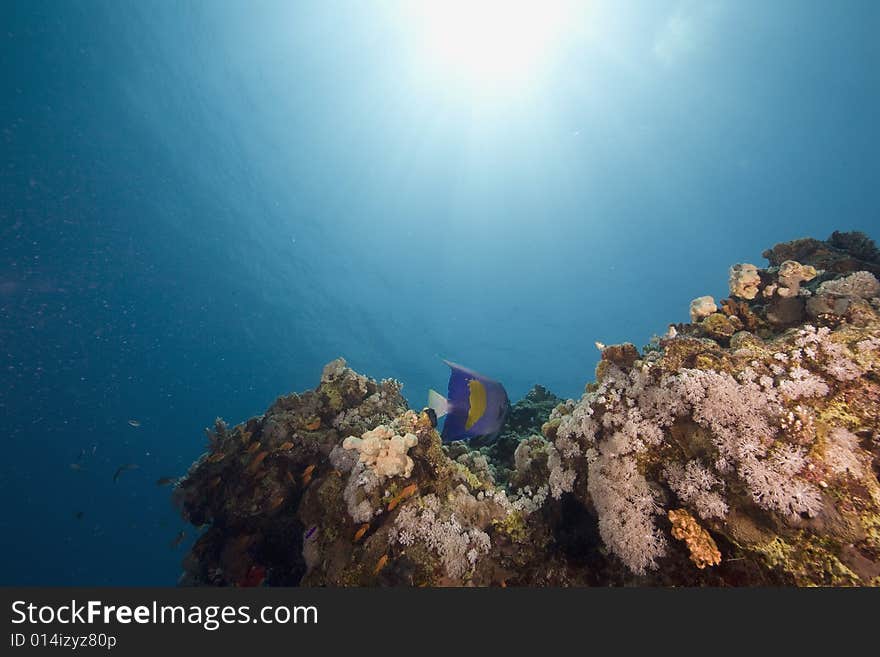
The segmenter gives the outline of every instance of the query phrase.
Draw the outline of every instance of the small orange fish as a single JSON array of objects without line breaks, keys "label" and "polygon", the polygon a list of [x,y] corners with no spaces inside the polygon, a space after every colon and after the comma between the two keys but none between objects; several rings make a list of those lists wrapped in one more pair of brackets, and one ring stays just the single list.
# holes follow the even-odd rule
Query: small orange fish
[{"label": "small orange fish", "polygon": [[277,508],[285,501],[285,497],[282,493],[278,493],[270,499],[268,509],[271,511]]},{"label": "small orange fish", "polygon": [[369,528],[369,523],[364,523],[357,531],[354,536],[353,541],[358,542],[364,535]]},{"label": "small orange fish", "polygon": [[294,446],[294,442],[287,441],[280,445],[278,449],[281,451],[285,451],[290,449]]},{"label": "small orange fish", "polygon": [[412,496],[418,489],[418,485],[414,483],[407,486],[398,493],[390,502],[388,506],[388,512],[392,511],[401,502]]},{"label": "small orange fish", "polygon": [[258,440],[250,445],[246,451],[246,453],[252,453],[257,450],[261,447],[261,444]]},{"label": "small orange fish", "polygon": [[208,487],[209,488],[213,488],[217,486],[221,481],[222,477],[218,475],[209,482]]},{"label": "small orange fish", "polygon": [[302,478],[302,482],[303,486],[307,486],[311,480],[313,472],[315,468],[314,463],[304,470]]},{"label": "small orange fish", "polygon": [[384,568],[388,561],[388,554],[384,554],[379,560],[374,570],[374,574],[377,574]]},{"label": "small orange fish", "polygon": [[321,420],[319,418],[315,420],[306,424],[305,428],[310,431],[314,431],[320,428],[321,424]]},{"label": "small orange fish", "polygon": [[259,453],[254,457],[252,461],[248,467],[248,472],[252,473],[256,472],[260,465],[270,452],[264,451]]},{"label": "small orange fish", "polygon": [[216,463],[222,461],[226,457],[226,453],[217,451],[208,458],[208,463]]},{"label": "small orange fish", "polygon": [[295,479],[293,475],[290,471],[285,472],[288,482],[295,485]]}]

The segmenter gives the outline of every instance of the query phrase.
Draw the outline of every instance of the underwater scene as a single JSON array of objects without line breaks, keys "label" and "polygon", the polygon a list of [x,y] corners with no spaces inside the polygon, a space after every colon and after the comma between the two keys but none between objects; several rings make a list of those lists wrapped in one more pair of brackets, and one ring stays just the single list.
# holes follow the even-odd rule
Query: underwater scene
[{"label": "underwater scene", "polygon": [[0,406],[4,449],[0,463],[0,586],[420,587],[745,586],[880,586],[880,249],[880,2],[634,0],[116,1],[0,1]]}]

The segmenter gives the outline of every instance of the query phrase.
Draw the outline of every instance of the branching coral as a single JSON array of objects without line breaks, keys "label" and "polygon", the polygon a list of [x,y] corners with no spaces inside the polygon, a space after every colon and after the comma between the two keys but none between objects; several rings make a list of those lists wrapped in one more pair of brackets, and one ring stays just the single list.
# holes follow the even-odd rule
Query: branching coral
[{"label": "branching coral", "polygon": [[695,509],[702,519],[721,518],[727,515],[728,506],[724,499],[723,494],[725,486],[723,480],[694,458],[684,465],[676,461],[667,465],[664,472],[667,482],[671,488],[682,501]]},{"label": "branching coral", "polygon": [[452,579],[460,579],[475,566],[480,557],[489,551],[491,544],[489,536],[478,528],[463,526],[453,513],[444,518],[439,499],[434,495],[428,495],[422,498],[421,505],[410,504],[403,508],[397,517],[391,539],[406,547],[420,541],[439,557],[447,576]]},{"label": "branching coral", "polygon": [[646,570],[657,566],[657,559],[665,554],[666,540],[656,525],[655,518],[661,509],[643,475],[639,474],[635,458],[628,456],[618,457],[611,455],[603,455],[590,465],[588,477],[588,490],[599,515],[599,530],[606,545],[636,574],[644,574]]},{"label": "branching coral", "polygon": [[844,427],[835,427],[829,432],[826,441],[824,460],[831,472],[837,475],[849,475],[856,479],[860,479],[868,474],[865,455],[860,448],[858,438]]},{"label": "branching coral", "polygon": [[[811,460],[802,444],[815,441],[812,418],[801,405],[789,407],[790,402],[824,397],[832,391],[823,373],[842,381],[854,366],[848,358],[849,350],[833,339],[829,330],[807,327],[787,336],[784,348],[766,351],[765,359],[742,363],[737,376],[719,370],[682,367],[671,373],[664,371],[663,359],[637,361],[628,372],[610,364],[602,370],[602,379],[575,406],[560,410],[550,474],[551,491],[555,497],[574,488],[578,469],[586,465],[587,493],[598,514],[602,541],[637,574],[653,567],[664,552],[665,542],[654,521],[664,502],[652,490],[642,472],[663,452],[658,451],[675,436],[683,436],[685,453],[701,453],[703,461],[692,458],[680,461],[665,456],[664,481],[680,500],[705,519],[724,519],[729,509],[727,481],[736,481],[736,488],[745,488],[754,503],[790,523],[817,516],[824,507],[819,488],[805,473]],[[697,425],[682,435],[680,419]]]}]

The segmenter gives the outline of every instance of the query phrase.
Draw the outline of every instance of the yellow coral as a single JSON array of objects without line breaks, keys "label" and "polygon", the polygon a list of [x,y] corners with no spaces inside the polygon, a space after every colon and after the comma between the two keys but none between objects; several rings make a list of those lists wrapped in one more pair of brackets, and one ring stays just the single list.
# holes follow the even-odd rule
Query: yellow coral
[{"label": "yellow coral", "polygon": [[781,571],[792,577],[796,586],[857,586],[861,584],[859,577],[848,567],[838,559],[833,550],[818,537],[803,534],[790,544],[778,536],[769,542],[752,546],[755,551],[762,556],[768,566]]},{"label": "yellow coral", "polygon": [[724,315],[716,312],[711,314],[704,318],[700,324],[705,333],[710,337],[716,340],[723,341],[730,339],[736,330],[730,319]]},{"label": "yellow coral", "polygon": [[343,409],[344,402],[342,394],[338,389],[328,386],[322,386],[318,389],[326,396],[328,405],[330,409],[337,412]]},{"label": "yellow coral", "polygon": [[672,524],[672,534],[674,538],[685,541],[690,553],[690,559],[700,570],[709,565],[718,565],[721,561],[721,554],[712,538],[706,530],[702,528],[696,520],[685,509],[669,510],[668,517]]}]

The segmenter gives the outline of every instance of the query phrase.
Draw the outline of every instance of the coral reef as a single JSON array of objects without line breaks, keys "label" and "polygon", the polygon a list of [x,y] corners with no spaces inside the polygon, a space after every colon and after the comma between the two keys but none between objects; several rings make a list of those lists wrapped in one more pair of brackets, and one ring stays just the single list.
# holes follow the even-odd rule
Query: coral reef
[{"label": "coral reef", "polygon": [[[379,425],[388,425],[407,409],[398,382],[389,379],[378,383],[351,371],[341,358],[327,365],[317,390],[280,397],[263,415],[231,428],[218,418],[213,429],[207,430],[208,450],[173,488],[173,498],[188,521],[205,529],[184,561],[183,584],[215,585],[298,584],[306,570],[312,542],[325,539],[315,526],[312,513],[300,513],[305,492],[336,486],[343,492],[338,477],[328,480],[328,474],[335,471],[330,459],[335,447],[356,462],[358,454],[341,448],[344,437],[362,434]],[[336,512],[329,504],[326,513]],[[343,504],[337,512],[345,513]]]},{"label": "coral reef", "polygon": [[[679,582],[681,557],[695,558],[694,541],[704,533],[718,545],[720,563],[695,580],[707,584],[877,584],[880,573],[880,491],[876,471],[880,406],[878,335],[880,331],[876,281],[871,273],[817,272],[813,266],[788,259],[766,270],[754,269],[761,281],[744,293],[741,275],[731,275],[731,293],[745,298],[721,301],[722,312],[676,328],[675,335],[660,341],[660,347],[627,366],[612,362],[598,368],[597,379],[578,403],[556,409],[562,417],[555,434],[555,445],[562,457],[555,467],[567,476],[562,491],[572,493],[597,511],[600,534],[609,552],[643,583]],[[816,313],[804,300],[832,297],[846,302],[835,306],[839,314]],[[834,253],[840,248],[813,241],[813,252]],[[702,555],[694,560],[704,567],[717,560]],[[771,253],[793,253],[792,248],[779,244]],[[686,539],[687,554],[669,536]],[[835,263],[856,262],[855,257],[841,254]],[[733,271],[753,271],[742,265]]]},{"label": "coral reef", "polygon": [[833,274],[866,271],[880,276],[880,253],[872,240],[861,232],[843,232],[835,231],[826,242],[811,238],[806,238],[778,244],[761,254],[769,261],[771,267],[777,267],[787,260],[799,262]]},{"label": "coral reef", "polygon": [[870,239],[858,233],[834,233],[827,242],[808,239],[777,245],[765,253],[771,266],[737,265],[730,272],[730,299],[695,299],[689,324],[677,324],[641,352],[632,344],[602,346],[596,376],[579,400],[561,400],[539,386],[514,405],[497,440],[443,443],[428,413],[408,409],[396,381],[377,382],[349,370],[341,359],[327,365],[317,390],[279,398],[263,415],[230,429],[219,419],[208,433],[208,450],[173,489],[185,519],[205,529],[184,562],[181,584],[350,586],[813,585],[880,585],[880,336],[880,258]]}]

